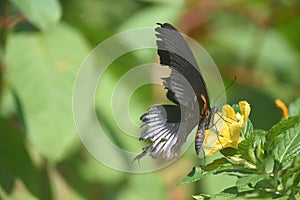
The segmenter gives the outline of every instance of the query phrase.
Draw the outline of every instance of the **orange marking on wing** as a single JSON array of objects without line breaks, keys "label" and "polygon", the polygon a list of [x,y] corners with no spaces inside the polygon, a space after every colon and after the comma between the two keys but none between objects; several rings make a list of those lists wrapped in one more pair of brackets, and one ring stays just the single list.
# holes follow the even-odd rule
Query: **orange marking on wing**
[{"label": "orange marking on wing", "polygon": [[203,107],[201,111],[202,116],[207,109],[207,102],[205,96],[201,94],[201,99],[202,99],[204,103]]}]

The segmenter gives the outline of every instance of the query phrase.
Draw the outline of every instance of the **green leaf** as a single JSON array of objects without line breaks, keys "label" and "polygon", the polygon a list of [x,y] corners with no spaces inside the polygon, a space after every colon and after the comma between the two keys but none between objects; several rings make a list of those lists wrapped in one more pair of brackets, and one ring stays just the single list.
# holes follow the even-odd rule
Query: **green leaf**
[{"label": "green leaf", "polygon": [[183,184],[195,182],[200,180],[206,177],[213,175],[217,170],[217,169],[226,168],[226,165],[222,164],[224,165],[221,165],[216,169],[209,171],[205,171],[200,167],[194,167],[191,172],[176,185],[176,187]]},{"label": "green leaf", "polygon": [[[252,174],[257,173],[256,170],[245,168],[244,166],[238,165],[236,166],[232,165],[235,167],[225,167],[222,169],[216,170],[215,174],[226,173],[231,174],[229,175],[240,177],[240,174]],[[234,172],[235,174],[231,173]]]},{"label": "green leaf", "polygon": [[272,152],[274,159],[276,160],[283,165],[283,167],[290,165],[295,157],[299,156],[300,152],[300,123],[299,123],[294,127],[289,129],[284,133],[283,137],[279,140],[278,141],[273,151]]},{"label": "green leaf", "polygon": [[255,147],[260,143],[265,144],[266,140],[266,136],[267,132],[263,130],[257,129],[255,129],[252,134],[256,137],[253,138],[255,138],[254,147]]},{"label": "green leaf", "polygon": [[299,115],[295,115],[297,116],[289,117],[288,119],[281,121],[272,127],[268,132],[266,136],[266,142],[265,149],[267,150],[271,150],[271,148],[275,145],[274,142],[275,138],[286,131],[287,130],[294,126],[295,126],[299,119]]},{"label": "green leaf", "polygon": [[247,120],[245,125],[241,131],[241,136],[246,139],[252,137],[253,127],[253,126],[250,120],[249,119]]},{"label": "green leaf", "polygon": [[195,182],[201,180],[203,177],[204,179],[204,173],[203,175],[204,171],[203,172],[202,168],[198,167],[194,167],[191,172],[176,185],[177,186],[184,184],[189,183]]},{"label": "green leaf", "polygon": [[61,9],[58,1],[56,0],[45,0],[41,1],[31,0],[9,0],[19,9],[23,12],[30,22],[36,26],[40,29],[44,31],[50,30],[56,24],[57,24],[61,16]]},{"label": "green leaf", "polygon": [[[275,29],[271,29],[263,32],[259,32],[255,33],[264,35],[264,42],[261,48],[261,52],[259,57],[257,61],[257,66],[259,66],[263,69],[267,69],[271,71],[276,71],[281,72],[281,76],[289,75],[291,80],[297,78],[296,74],[299,74],[299,62],[300,62],[298,54],[292,46],[287,43],[286,38],[280,33]],[[265,88],[268,89],[270,88]]]},{"label": "green leaf", "polygon": [[295,187],[298,185],[299,185],[300,179],[300,169],[297,170],[299,171],[296,171],[295,177],[294,177],[292,186]]},{"label": "green leaf", "polygon": [[88,49],[80,34],[72,28],[64,24],[62,24],[51,31],[41,33],[18,33],[12,34],[8,37],[6,58],[7,70],[5,76],[6,83],[18,98],[23,111],[26,130],[31,144],[35,146],[39,152],[51,162],[56,162],[62,159],[71,149],[77,140],[77,134],[73,120],[72,105],[72,92],[77,70],[78,70],[82,61],[88,53]]},{"label": "green leaf", "polygon": [[197,195],[192,195],[193,198],[197,200],[211,199],[213,196],[212,195],[204,194],[201,194]]},{"label": "green leaf", "polygon": [[33,194],[37,194],[38,190],[38,169],[34,165],[30,157],[26,147],[24,143],[24,136],[22,132],[15,128],[11,122],[0,118],[0,153],[0,185],[4,188],[7,193],[11,192],[15,177],[16,178],[20,178],[26,186]]},{"label": "green leaf", "polygon": [[246,139],[242,141],[238,144],[238,150],[242,157],[243,158],[250,162],[254,164],[256,163],[256,159],[254,151],[254,140],[252,139]]},{"label": "green leaf", "polygon": [[242,192],[254,190],[255,185],[260,181],[266,178],[268,176],[264,174],[261,175],[255,174],[252,175],[250,175],[243,177],[239,178],[236,183],[238,190],[238,192]]},{"label": "green leaf", "polygon": [[230,199],[235,198],[238,194],[237,187],[236,186],[228,188],[217,194],[211,195],[205,194],[193,195],[193,198],[198,200],[199,198],[199,200],[208,199],[216,199],[214,200],[223,199]]},{"label": "green leaf", "polygon": [[237,150],[231,147],[227,147],[227,148],[222,149],[221,148],[220,153],[226,157],[228,156],[232,156],[237,154]]},{"label": "green leaf", "polygon": [[241,113],[239,104],[233,104],[232,107],[233,108],[235,112],[237,112]]},{"label": "green leaf", "polygon": [[300,96],[298,99],[289,105],[289,115],[291,116],[295,115],[299,115],[300,113]]},{"label": "green leaf", "polygon": [[[291,186],[286,184],[290,181],[288,180],[294,177],[294,180],[297,180],[297,176],[299,176],[300,174],[300,165],[299,160],[300,162],[300,156],[296,156],[291,166],[286,169],[284,169],[278,173],[282,174],[282,181],[283,188],[291,188],[289,187]],[[293,181],[293,185],[295,186],[298,184],[294,182]]]},{"label": "green leaf", "polygon": [[[189,183],[195,182],[212,175],[217,174],[226,173],[230,173],[230,175],[234,175],[239,176],[238,174],[252,174],[253,173],[257,171],[245,168],[241,165],[237,164],[237,165],[226,162],[225,162],[222,158],[217,160],[203,169],[200,167],[194,167],[191,172],[176,185],[177,186],[184,184]],[[237,174],[233,174],[236,173],[238,173]]]},{"label": "green leaf", "polygon": [[262,130],[256,130],[252,133],[255,135],[255,144],[254,142],[255,152],[256,158],[260,160],[261,161],[263,161],[265,159],[265,155],[264,146],[266,142],[266,137],[265,137],[267,133],[266,131]]},{"label": "green leaf", "polygon": [[15,99],[13,94],[11,90],[6,86],[8,85],[3,85],[3,86],[0,97],[1,98],[0,105],[0,115],[4,117],[12,116],[16,111]]},{"label": "green leaf", "polygon": [[264,159],[263,157],[264,153],[263,146],[265,143],[265,138],[266,132],[262,130],[253,130],[253,128],[252,123],[249,129],[249,131],[252,133],[244,133],[246,137],[247,138],[243,140],[239,143],[238,147],[238,151],[244,159],[245,159],[249,162],[255,164],[257,163],[257,159],[261,159],[260,160]]},{"label": "green leaf", "polygon": [[227,159],[223,158],[220,158],[213,161],[213,162],[209,164],[204,167],[204,171],[211,171],[217,169],[222,166],[222,165],[227,164],[229,163]]},{"label": "green leaf", "polygon": [[238,192],[237,187],[236,186],[232,186],[234,187],[227,188],[221,192],[221,194],[225,194],[237,196]]}]

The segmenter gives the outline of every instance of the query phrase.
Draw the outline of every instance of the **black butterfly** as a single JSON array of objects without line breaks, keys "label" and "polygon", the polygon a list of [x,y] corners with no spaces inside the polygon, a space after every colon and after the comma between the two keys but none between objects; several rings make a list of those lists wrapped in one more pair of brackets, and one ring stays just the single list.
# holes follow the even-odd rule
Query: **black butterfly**
[{"label": "black butterfly", "polygon": [[143,148],[143,152],[134,158],[138,160],[149,152],[151,157],[155,158],[160,154],[167,160],[175,158],[179,155],[181,147],[194,127],[198,125],[195,141],[195,149],[198,156],[203,150],[204,131],[212,126],[214,114],[217,112],[217,107],[210,108],[210,104],[206,84],[202,76],[196,61],[190,49],[181,34],[170,24],[166,23],[162,24],[158,23],[159,26],[155,29],[157,38],[158,54],[160,58],[160,64],[169,66],[171,70],[170,77],[162,78],[164,86],[167,90],[166,97],[176,105],[156,105],[152,107],[143,115],[140,118],[143,123],[142,127],[147,127],[141,133],[140,140],[145,141],[149,139],[151,143]]}]

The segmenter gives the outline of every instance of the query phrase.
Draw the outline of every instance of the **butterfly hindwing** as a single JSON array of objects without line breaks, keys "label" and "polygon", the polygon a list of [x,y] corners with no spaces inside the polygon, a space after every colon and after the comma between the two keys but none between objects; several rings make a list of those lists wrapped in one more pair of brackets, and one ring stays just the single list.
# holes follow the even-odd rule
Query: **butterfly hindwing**
[{"label": "butterfly hindwing", "polygon": [[144,141],[149,140],[152,142],[142,150],[146,153],[151,149],[152,151],[150,155],[155,159],[160,153],[166,158],[172,158],[172,151],[175,147],[177,143],[178,128],[179,128],[181,116],[180,115],[180,107],[176,105],[157,105],[159,106],[154,106],[150,108],[146,114],[142,115],[141,119],[144,124],[142,125],[147,127],[142,131],[140,139]]}]

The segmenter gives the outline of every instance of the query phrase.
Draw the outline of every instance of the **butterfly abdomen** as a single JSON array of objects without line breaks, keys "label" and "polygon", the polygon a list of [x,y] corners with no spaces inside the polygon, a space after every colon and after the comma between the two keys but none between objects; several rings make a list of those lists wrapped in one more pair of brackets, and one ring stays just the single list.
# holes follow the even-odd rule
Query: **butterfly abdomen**
[{"label": "butterfly abdomen", "polygon": [[195,139],[195,148],[197,155],[198,155],[203,152],[203,148],[204,134],[205,130],[204,123],[201,123],[199,127],[198,128]]}]

